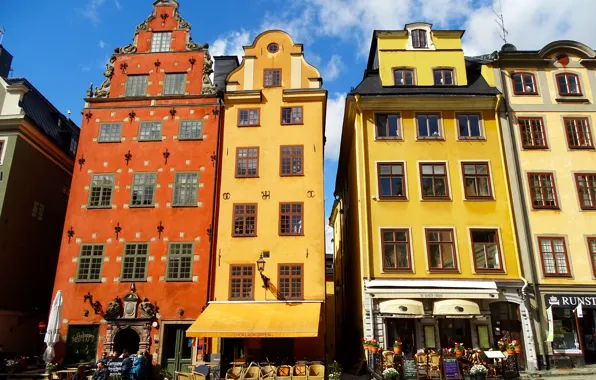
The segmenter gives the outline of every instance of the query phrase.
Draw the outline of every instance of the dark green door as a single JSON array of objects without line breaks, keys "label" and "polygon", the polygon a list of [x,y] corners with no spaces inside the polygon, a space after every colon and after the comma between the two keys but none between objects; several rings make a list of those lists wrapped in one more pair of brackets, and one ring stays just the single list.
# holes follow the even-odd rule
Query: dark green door
[{"label": "dark green door", "polygon": [[164,339],[165,343],[164,348],[163,365],[173,376],[176,371],[186,372],[190,372],[189,366],[192,364],[192,338],[187,338],[185,335],[186,330],[191,326],[185,324],[177,325],[169,325],[165,324]]}]

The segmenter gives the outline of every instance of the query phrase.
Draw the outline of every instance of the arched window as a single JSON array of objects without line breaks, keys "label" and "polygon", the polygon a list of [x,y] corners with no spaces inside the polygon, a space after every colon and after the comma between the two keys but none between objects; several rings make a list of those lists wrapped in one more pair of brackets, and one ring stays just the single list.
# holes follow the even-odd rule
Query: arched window
[{"label": "arched window", "polygon": [[570,73],[562,73],[556,75],[556,80],[560,96],[580,96],[582,95],[580,83],[578,75]]},{"label": "arched window", "polygon": [[412,44],[414,48],[428,48],[427,41],[426,32],[427,34],[426,30],[420,29],[416,29],[412,31]]}]

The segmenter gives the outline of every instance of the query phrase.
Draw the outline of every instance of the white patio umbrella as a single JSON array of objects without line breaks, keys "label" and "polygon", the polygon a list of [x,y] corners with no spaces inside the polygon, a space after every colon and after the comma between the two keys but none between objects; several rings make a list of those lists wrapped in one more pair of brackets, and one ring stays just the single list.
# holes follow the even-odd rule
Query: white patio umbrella
[{"label": "white patio umbrella", "polygon": [[54,299],[53,302],[49,318],[47,329],[44,340],[45,344],[46,342],[47,347],[43,355],[43,358],[46,363],[50,363],[55,356],[54,350],[54,346],[60,339],[60,332],[59,334],[61,319],[61,312],[63,301],[62,295],[62,291],[58,290]]}]

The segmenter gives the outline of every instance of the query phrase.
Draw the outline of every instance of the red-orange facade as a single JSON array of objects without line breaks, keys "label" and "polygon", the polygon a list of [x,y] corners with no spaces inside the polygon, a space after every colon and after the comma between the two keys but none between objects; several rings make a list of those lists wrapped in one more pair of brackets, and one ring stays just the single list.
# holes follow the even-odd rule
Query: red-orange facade
[{"label": "red-orange facade", "polygon": [[132,44],[116,50],[106,68],[104,84],[87,93],[75,170],[73,177],[54,289],[63,291],[62,322],[60,332],[64,345],[58,345],[58,358],[72,363],[101,357],[103,353],[148,350],[153,355],[155,363],[176,371],[190,363],[191,345],[183,331],[200,315],[208,296],[209,270],[216,180],[218,137],[223,113],[210,80],[212,61],[206,45],[196,44],[190,39],[190,25],[180,17],[176,0],[158,0],[150,17],[137,27]]}]

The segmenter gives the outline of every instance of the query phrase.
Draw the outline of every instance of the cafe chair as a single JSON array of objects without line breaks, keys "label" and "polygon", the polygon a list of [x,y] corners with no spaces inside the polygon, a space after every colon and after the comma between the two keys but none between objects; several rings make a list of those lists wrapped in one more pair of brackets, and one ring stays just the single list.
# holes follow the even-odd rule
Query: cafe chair
[{"label": "cafe chair", "polygon": [[233,366],[227,370],[225,378],[227,380],[237,380],[241,377],[242,373],[242,368],[237,366]]},{"label": "cafe chair", "polygon": [[274,380],[276,376],[275,377],[277,369],[276,367],[272,365],[266,364],[267,365],[262,365],[262,368],[260,372],[259,379],[262,380]]},{"label": "cafe chair", "polygon": [[428,363],[429,370],[428,374],[429,378],[434,379],[441,379],[440,358],[441,360],[440,355],[434,352],[429,355],[429,365]]},{"label": "cafe chair", "polygon": [[282,365],[277,368],[277,379],[280,380],[290,380],[293,371],[293,367],[289,365]]},{"label": "cafe chair", "polygon": [[176,380],[194,380],[192,375],[188,373],[175,371],[175,376]]},{"label": "cafe chair", "polygon": [[261,372],[260,368],[255,366],[252,366],[246,370],[245,374],[244,379],[259,379],[260,377],[260,372]]},{"label": "cafe chair", "polygon": [[204,374],[193,371],[192,374],[192,380],[207,380],[207,378]]},{"label": "cafe chair", "polygon": [[309,366],[308,376],[308,380],[324,380],[325,376],[325,369],[324,365],[318,364],[313,364]]},{"label": "cafe chair", "polygon": [[384,369],[389,368],[393,368],[394,366],[394,360],[395,356],[394,352],[390,351],[384,351],[382,355],[383,355],[383,367]]},{"label": "cafe chair", "polygon": [[428,358],[426,354],[421,352],[416,354],[415,353],[416,364],[417,374],[418,378],[422,378],[424,379],[428,378]]},{"label": "cafe chair", "polygon": [[295,365],[293,370],[292,377],[293,380],[307,380],[308,376],[308,366],[305,364],[299,362],[297,363],[300,363]]}]

